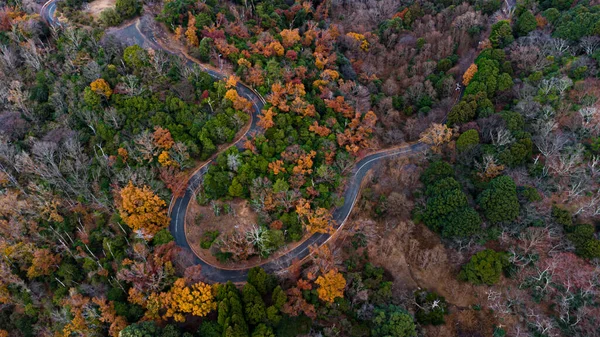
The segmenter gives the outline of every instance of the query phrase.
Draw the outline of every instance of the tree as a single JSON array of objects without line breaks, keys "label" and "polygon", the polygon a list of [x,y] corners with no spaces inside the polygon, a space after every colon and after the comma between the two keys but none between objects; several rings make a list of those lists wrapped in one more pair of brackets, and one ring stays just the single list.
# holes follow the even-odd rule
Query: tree
[{"label": "tree", "polygon": [[446,301],[444,297],[432,292],[424,290],[415,291],[415,302],[417,306],[415,317],[419,323],[425,325],[429,324],[436,325],[444,324],[444,315],[448,314],[448,310]]},{"label": "tree", "polygon": [[416,328],[413,319],[406,311],[399,307],[394,305],[389,305],[385,307],[376,309],[372,321],[371,335],[375,337],[417,337]]},{"label": "tree", "polygon": [[487,248],[486,250],[479,252],[472,256],[469,262],[464,266],[459,275],[461,279],[465,280],[477,285],[482,284],[492,285],[498,282],[504,268],[508,266],[508,259],[505,252],[497,252]]},{"label": "tree", "polygon": [[490,41],[495,48],[503,48],[507,46],[514,41],[512,29],[509,22],[505,20],[502,20],[492,25],[491,30],[490,37]]},{"label": "tree", "polygon": [[600,257],[600,240],[598,240],[594,237],[595,229],[594,225],[586,224],[578,224],[572,228],[566,227],[567,231],[571,231],[569,232],[568,237],[575,247],[575,253],[580,256],[587,259],[594,259]]},{"label": "tree", "polygon": [[134,17],[140,14],[142,9],[142,4],[140,0],[117,0],[115,4],[115,8],[116,12],[120,14],[123,19],[129,19]]},{"label": "tree", "polygon": [[283,46],[286,48],[290,48],[291,47],[295,44],[300,41],[300,38],[299,31],[296,27],[296,29],[289,30],[291,29],[285,29],[280,32],[282,39]]},{"label": "tree", "polygon": [[[162,319],[167,319],[172,317],[176,322],[185,322],[185,315],[190,314],[194,316],[203,317],[218,307],[214,299],[212,289],[210,285],[200,282],[194,284],[189,287],[185,285],[185,279],[179,278],[174,283],[169,291],[158,294],[154,293],[149,297],[147,307],[147,318],[154,318],[162,317]],[[159,314],[164,311],[164,314]]]},{"label": "tree", "polygon": [[252,337],[274,337],[276,336],[272,328],[264,324],[259,324],[254,330],[252,334]]},{"label": "tree", "polygon": [[175,143],[173,139],[169,130],[158,126],[156,128],[155,126],[155,131],[153,134],[153,138],[155,145],[159,148],[164,150],[168,150],[172,148]]},{"label": "tree", "polygon": [[473,99],[463,99],[456,105],[452,108],[448,114],[447,122],[450,127],[456,124],[462,124],[471,121],[475,118],[477,109],[477,102]]},{"label": "tree", "polygon": [[456,147],[459,152],[462,152],[466,150],[470,149],[479,144],[480,140],[479,134],[476,129],[471,129],[466,131],[460,135],[456,142]]},{"label": "tree", "polygon": [[333,303],[336,297],[343,297],[346,284],[346,280],[341,273],[334,269],[332,269],[323,275],[319,276],[315,282],[319,287],[317,291],[319,298],[324,301],[329,303]]},{"label": "tree", "polygon": [[125,223],[135,231],[139,231],[143,234],[151,237],[159,231],[167,227],[169,223],[169,219],[167,215],[166,203],[159,196],[155,195],[149,187],[145,186],[138,188],[130,181],[128,185],[122,189],[120,193],[121,201],[119,208],[121,217]]},{"label": "tree", "polygon": [[440,233],[445,237],[468,237],[474,234],[479,228],[481,224],[481,220],[477,212],[469,206],[466,195],[462,192],[460,184],[452,177],[447,177],[434,182],[426,188],[426,194],[428,197],[425,211],[422,214],[424,223],[433,230]]},{"label": "tree", "polygon": [[27,276],[30,278],[35,278],[35,277],[48,275],[58,268],[61,260],[60,256],[52,253],[49,249],[37,249],[33,254],[32,264],[27,271]]},{"label": "tree", "polygon": [[532,31],[536,29],[537,25],[537,21],[533,13],[529,10],[525,10],[521,14],[516,21],[516,33],[520,36],[524,36],[528,34]]},{"label": "tree", "polygon": [[510,176],[499,176],[490,181],[486,190],[485,190],[479,195],[478,202],[482,208],[487,219],[494,223],[508,222],[516,219],[519,215],[519,204],[516,189],[516,185]]},{"label": "tree", "polygon": [[195,47],[199,46],[199,40],[197,34],[196,21],[195,17],[190,13],[192,12],[188,12],[188,25],[185,33],[186,39],[188,46]]},{"label": "tree", "polygon": [[436,153],[440,153],[443,145],[449,142],[452,138],[453,133],[452,130],[445,125],[442,124],[432,123],[430,127],[420,135],[420,141],[431,146],[432,151]]},{"label": "tree", "polygon": [[112,94],[112,90],[109,85],[104,79],[100,78],[92,82],[90,85],[91,90],[96,93],[104,97],[108,100]]},{"label": "tree", "polygon": [[155,322],[149,321],[145,321],[147,322],[143,322],[135,323],[130,325],[125,328],[120,332],[119,337],[142,337],[159,336],[161,331],[160,327],[157,326]]},{"label": "tree", "polygon": [[466,87],[468,85],[476,73],[477,73],[478,67],[475,63],[474,63],[469,66],[469,67],[465,72],[463,75],[463,83]]},{"label": "tree", "polygon": [[253,267],[255,268],[250,269],[248,273],[248,283],[252,284],[261,295],[265,295],[273,290],[277,284],[276,278],[272,275],[265,272],[263,268],[257,267]]},{"label": "tree", "polygon": [[253,285],[247,282],[242,289],[242,297],[244,305],[245,311],[245,315],[247,319],[250,324],[256,325],[265,321],[266,317],[266,306],[259,293]]}]

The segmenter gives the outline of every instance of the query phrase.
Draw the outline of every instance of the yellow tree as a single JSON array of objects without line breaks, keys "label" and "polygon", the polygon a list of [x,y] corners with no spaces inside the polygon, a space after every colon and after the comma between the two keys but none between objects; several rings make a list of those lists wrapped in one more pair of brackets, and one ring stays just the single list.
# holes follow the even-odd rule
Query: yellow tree
[{"label": "yellow tree", "polygon": [[147,186],[140,188],[137,187],[130,181],[128,185],[120,191],[121,202],[119,209],[121,217],[126,224],[135,231],[140,231],[145,235],[153,236],[159,231],[167,227],[169,223],[169,219],[167,215],[166,203]]},{"label": "yellow tree", "polygon": [[109,99],[112,94],[112,89],[111,89],[109,84],[104,79],[100,78],[92,82],[90,85],[91,90],[98,94],[103,96],[107,99]]},{"label": "yellow tree", "polygon": [[298,28],[290,30],[291,29],[285,29],[280,32],[280,34],[282,38],[283,45],[286,49],[291,47],[299,41],[300,41],[299,29]]},{"label": "yellow tree", "polygon": [[320,299],[324,301],[329,303],[333,303],[336,297],[344,297],[344,290],[346,285],[346,281],[341,273],[334,269],[332,269],[323,275],[319,276],[315,282],[320,287],[317,289],[317,293]]},{"label": "yellow tree", "polygon": [[227,89],[235,88],[239,80],[239,78],[238,77],[234,75],[230,75],[225,82],[226,82],[225,85]]},{"label": "yellow tree", "polygon": [[306,226],[306,230],[311,233],[330,233],[333,231],[332,224],[332,215],[327,209],[323,208],[317,208],[316,211],[308,215],[307,219],[308,219]]},{"label": "yellow tree", "polygon": [[285,163],[281,160],[276,160],[276,161],[269,163],[268,168],[272,171],[274,175],[278,175],[280,173],[285,173],[286,171],[285,167],[283,166],[284,164]]},{"label": "yellow tree", "polygon": [[189,12],[188,13],[188,24],[187,29],[185,33],[187,42],[189,46],[196,47],[199,45],[199,40],[197,36],[196,20],[194,16]]},{"label": "yellow tree", "polygon": [[27,276],[30,278],[35,278],[35,277],[48,275],[58,268],[60,263],[61,259],[59,255],[52,254],[49,249],[37,249],[33,254],[32,264],[27,271]]},{"label": "yellow tree", "polygon": [[442,145],[451,141],[453,133],[452,129],[448,128],[445,124],[432,123],[430,127],[422,133],[420,135],[420,141],[426,144],[431,145],[432,150],[436,153],[441,153]]},{"label": "yellow tree", "polygon": [[463,75],[463,83],[464,85],[468,85],[478,70],[478,66],[474,63],[469,66],[469,67],[465,72]]},{"label": "yellow tree", "polygon": [[183,34],[183,30],[182,26],[178,25],[174,32],[176,41],[180,41]]},{"label": "yellow tree", "polygon": [[256,124],[266,130],[274,126],[275,124],[273,120],[273,117],[278,114],[274,111],[273,107],[272,107],[267,110],[263,110],[262,112],[263,113],[258,116],[259,120]]},{"label": "yellow tree", "polygon": [[218,307],[214,299],[213,290],[210,285],[200,282],[194,284],[190,286],[186,286],[184,278],[179,278],[174,283],[171,289],[167,292],[160,293],[160,295],[151,295],[149,299],[147,309],[151,312],[146,316],[149,318],[157,318],[159,312],[164,311],[162,319],[172,318],[177,322],[185,322],[185,315],[190,314],[194,316],[203,317]]},{"label": "yellow tree", "polygon": [[237,91],[234,89],[230,89],[226,92],[225,97],[226,99],[230,100],[233,104],[234,109],[249,112],[252,108],[252,102],[251,102],[247,99],[238,95]]}]

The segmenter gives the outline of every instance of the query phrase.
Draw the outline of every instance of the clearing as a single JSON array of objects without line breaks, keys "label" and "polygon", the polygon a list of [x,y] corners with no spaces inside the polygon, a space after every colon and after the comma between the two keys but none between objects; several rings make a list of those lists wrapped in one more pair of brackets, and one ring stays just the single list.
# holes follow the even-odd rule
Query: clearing
[{"label": "clearing", "polygon": [[94,18],[99,18],[101,12],[105,10],[110,8],[114,8],[116,3],[116,0],[97,0],[90,2],[87,6],[84,12],[91,14]]}]

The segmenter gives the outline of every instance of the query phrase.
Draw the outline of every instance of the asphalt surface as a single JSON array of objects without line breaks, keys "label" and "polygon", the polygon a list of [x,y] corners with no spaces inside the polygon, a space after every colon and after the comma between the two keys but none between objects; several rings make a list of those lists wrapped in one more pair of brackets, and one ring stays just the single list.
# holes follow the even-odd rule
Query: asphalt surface
[{"label": "asphalt surface", "polygon": [[[428,147],[420,142],[409,146],[380,152],[369,155],[360,160],[353,168],[347,182],[343,205],[332,212],[336,230],[345,224],[356,202],[360,189],[360,185],[366,174],[377,162],[386,158],[412,155],[423,151]],[[201,184],[205,174],[212,162],[212,160],[199,169],[189,178],[188,185],[183,196],[176,199],[171,209],[171,220],[169,228],[177,244],[181,247],[192,251],[186,239],[185,232],[185,214],[190,201],[195,200],[195,192]],[[310,254],[309,247],[315,245],[320,246],[332,236],[328,234],[315,234],[284,255],[261,265],[266,271],[273,273],[288,267],[295,261],[301,260]],[[130,45],[135,44],[156,49],[163,49],[157,42],[152,30],[147,27],[139,19],[113,33],[123,42]],[[195,255],[195,263],[201,265],[203,275],[209,280],[215,282],[243,282],[247,280],[248,269],[224,269],[209,264]],[[248,134],[262,132],[257,125],[257,117],[264,105],[261,97],[243,84],[238,83],[237,88],[238,94],[252,101],[254,109],[251,115],[251,124],[246,133],[239,141],[232,145],[241,149]],[[56,9],[56,0],[50,0],[42,7],[41,16],[50,25],[61,25],[54,17]],[[202,70],[206,72],[216,79],[223,79],[227,75],[200,66]],[[184,55],[164,50],[172,54],[179,54],[188,60],[186,65],[191,66],[195,64]]]}]

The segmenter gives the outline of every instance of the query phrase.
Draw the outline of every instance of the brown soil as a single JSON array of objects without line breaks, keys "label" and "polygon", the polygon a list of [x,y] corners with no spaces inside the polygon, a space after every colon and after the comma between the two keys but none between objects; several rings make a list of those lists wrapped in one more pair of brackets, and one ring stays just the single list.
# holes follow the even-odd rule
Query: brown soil
[{"label": "brown soil", "polygon": [[[217,217],[210,204],[205,206],[201,206],[194,200],[190,201],[186,216],[186,236],[189,243],[193,250],[204,260],[212,264],[221,265],[213,255],[211,250],[216,250],[216,243],[209,249],[201,249],[200,244],[205,233],[216,230],[220,233],[215,243],[222,237],[226,236],[235,232],[237,228],[243,227],[244,228],[249,227],[257,223],[257,215],[252,210],[246,200],[240,199],[227,202],[216,202],[220,205],[221,211]],[[231,206],[231,212],[227,214],[224,209],[225,204]]]},{"label": "brown soil", "polygon": [[[228,261],[224,263],[217,260],[215,253],[219,250],[218,245],[218,240],[237,231],[248,229],[257,223],[257,215],[250,207],[248,201],[241,199],[225,202],[218,202],[221,207],[221,213],[217,217],[210,205],[203,206],[199,205],[196,201],[192,200],[189,205],[186,216],[186,236],[190,246],[196,255],[209,264],[225,269],[229,268],[234,269],[245,269],[260,265],[277,258],[285,254],[299,245],[311,235],[307,233],[300,241],[287,244],[281,247],[267,259],[260,258],[259,256],[254,256],[244,261]],[[200,246],[204,233],[219,230],[219,236],[212,245],[210,249],[202,249]],[[227,215],[223,210],[224,204],[228,204],[233,211]]]},{"label": "brown soil", "polygon": [[99,18],[101,12],[107,9],[116,7],[115,6],[116,0],[96,0],[89,3],[87,9],[84,11],[90,14],[95,18]]}]

